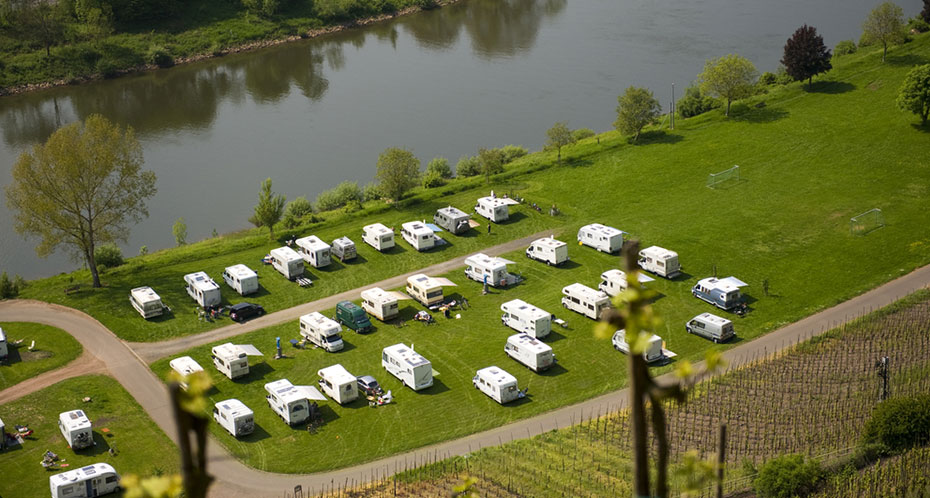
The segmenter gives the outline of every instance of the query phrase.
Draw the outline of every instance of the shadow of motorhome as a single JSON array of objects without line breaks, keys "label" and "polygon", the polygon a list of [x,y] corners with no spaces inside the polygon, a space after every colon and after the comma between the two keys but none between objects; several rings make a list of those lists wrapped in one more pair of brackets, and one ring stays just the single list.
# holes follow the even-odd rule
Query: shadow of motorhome
[{"label": "shadow of motorhome", "polygon": [[648,304],[653,304],[666,296],[664,293],[657,291],[653,290],[654,294],[653,297],[648,300]]},{"label": "shadow of motorhome", "polygon": [[569,270],[578,268],[582,266],[581,264],[573,260],[569,259],[570,260],[565,261],[560,264],[554,267],[560,270]]},{"label": "shadow of motorhome", "polygon": [[[335,402],[330,400],[325,401],[320,401],[316,402],[318,406],[319,413],[322,418],[323,422],[321,429],[325,430],[327,424],[340,418],[341,418],[331,405],[339,405]],[[303,424],[302,428],[306,429],[306,424]]]},{"label": "shadow of motorhome", "polygon": [[563,367],[561,363],[556,363],[548,369],[537,373],[539,375],[547,377],[553,377],[561,375],[569,371]]},{"label": "shadow of motorhome", "polygon": [[338,258],[332,257],[330,263],[324,267],[316,268],[316,270],[322,273],[330,273],[335,272],[341,270],[345,267],[343,263],[338,260]]},{"label": "shadow of motorhome", "polygon": [[343,332],[343,349],[337,352],[338,353],[344,353],[356,349],[357,347],[350,342],[345,339],[345,332],[352,329],[344,329]]},{"label": "shadow of motorhome", "polygon": [[[521,211],[515,211],[509,213],[508,219],[497,223],[498,225],[505,226],[513,224],[525,219],[529,216]],[[532,209],[530,206],[526,206],[527,208]]]},{"label": "shadow of motorhome", "polygon": [[436,244],[431,248],[422,252],[432,252],[430,253],[442,252],[455,246],[446,239],[439,239]]},{"label": "shadow of motorhome", "polygon": [[366,263],[369,261],[361,254],[357,254],[354,258],[346,261],[341,261],[337,258],[333,261],[340,261],[342,265],[349,266],[353,266]]},{"label": "shadow of motorhome", "polygon": [[[263,379],[275,370],[267,361],[262,361],[249,366],[249,373],[245,375],[232,380],[232,382],[240,384],[246,384],[258,380]],[[273,354],[268,356],[273,359]]]},{"label": "shadow of motorhome", "polygon": [[154,323],[160,323],[175,319],[175,314],[171,310],[167,310],[162,314],[155,317],[149,318],[148,321]]},{"label": "shadow of motorhome", "polygon": [[[553,343],[567,338],[568,337],[558,332],[554,329],[552,329],[549,334],[548,334],[540,340],[546,343]],[[554,327],[560,327],[558,325],[554,325]]]},{"label": "shadow of motorhome", "polygon": [[516,399],[505,404],[499,405],[505,408],[515,408],[526,404],[532,401],[531,397],[532,395],[527,394],[526,396]]},{"label": "shadow of motorhome", "polygon": [[[94,457],[102,455],[106,453],[110,450],[110,446],[107,441],[104,435],[93,430],[92,434],[95,445],[89,447],[77,450],[74,450],[75,454],[87,457]],[[97,427],[98,423],[94,423],[92,426]]]},{"label": "shadow of motorhome", "polygon": [[259,425],[255,422],[253,432],[249,434],[235,439],[239,442],[250,443],[255,443],[270,438],[270,434]]},{"label": "shadow of motorhome", "polygon": [[264,286],[259,285],[258,289],[254,292],[250,294],[244,296],[240,296],[241,299],[246,300],[264,297],[271,294]]},{"label": "shadow of motorhome", "polygon": [[[666,279],[675,282],[683,282],[694,278],[693,275],[683,271],[680,271],[675,277]],[[664,278],[660,276],[649,272],[644,272],[645,274],[650,275],[657,279]]]},{"label": "shadow of motorhome", "polygon": [[[400,245],[399,241],[403,239],[399,236],[395,236],[395,245],[392,247],[381,252],[382,254],[391,255],[404,253],[408,251],[408,249]],[[402,242],[406,244],[406,241]]]},{"label": "shadow of motorhome", "polygon": [[433,396],[431,395],[437,395],[451,390],[442,381],[434,376],[433,380],[433,384],[431,387],[417,391],[415,393]]}]

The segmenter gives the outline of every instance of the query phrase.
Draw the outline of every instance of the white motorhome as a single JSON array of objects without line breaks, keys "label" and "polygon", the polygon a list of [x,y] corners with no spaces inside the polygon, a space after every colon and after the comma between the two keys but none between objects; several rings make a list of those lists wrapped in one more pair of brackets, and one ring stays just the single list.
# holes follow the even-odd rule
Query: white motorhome
[{"label": "white motorhome", "polygon": [[640,258],[638,262],[639,266],[645,270],[660,276],[671,279],[674,278],[681,273],[681,267],[679,262],[677,253],[658,246],[651,246],[640,251],[639,254]]},{"label": "white motorhome", "polygon": [[430,277],[424,274],[417,274],[407,278],[406,292],[414,299],[428,308],[443,301],[443,286],[455,286],[458,285],[445,278],[434,277]]},{"label": "white motorhome", "polygon": [[299,254],[288,246],[272,249],[269,253],[273,267],[288,279],[293,280],[303,277],[305,269],[303,260]]},{"label": "white motorhome", "polygon": [[244,264],[236,264],[225,269],[222,276],[226,284],[232,288],[238,293],[243,296],[257,292],[259,288],[258,276],[257,273]]},{"label": "white motorhome", "polygon": [[531,336],[535,338],[542,338],[548,335],[551,331],[552,315],[548,312],[518,299],[503,303],[501,306],[502,314],[501,319],[503,324],[517,331]]},{"label": "white motorhome", "polygon": [[248,356],[261,356],[262,354],[258,349],[251,345],[237,345],[230,343],[227,343],[212,347],[212,359],[216,368],[230,379],[234,379],[249,374],[249,369]]},{"label": "white motorhome", "polygon": [[335,352],[343,349],[344,343],[341,334],[342,328],[338,322],[326,317],[318,312],[313,312],[299,317],[300,335],[304,337],[309,342],[329,352]]},{"label": "white motorhome", "polygon": [[0,328],[0,360],[5,360],[8,356],[9,352],[8,351],[8,344],[6,336],[2,328]]},{"label": "white motorhome", "polygon": [[443,228],[454,235],[457,235],[466,231],[471,228],[469,221],[470,215],[452,206],[438,209],[434,216],[434,223]]},{"label": "white motorhome", "polygon": [[[602,273],[600,282],[598,288],[609,296],[614,297],[627,289],[627,277],[624,271],[617,269],[612,269]],[[654,281],[654,279],[642,273],[638,273],[637,280],[641,283],[645,283]]]},{"label": "white motorhome", "polygon": [[322,392],[341,405],[355,401],[358,397],[357,378],[346,370],[341,364],[338,364],[318,370],[319,384]]},{"label": "white motorhome", "polygon": [[518,204],[516,200],[505,198],[500,198],[492,196],[478,198],[475,208],[476,213],[495,223],[500,223],[509,219],[509,205]]},{"label": "white motorhome", "polygon": [[163,314],[166,308],[161,300],[159,295],[150,287],[145,286],[135,288],[130,291],[130,302],[133,307],[143,318],[147,319],[159,316]]},{"label": "white motorhome", "polygon": [[[651,334],[648,340],[647,346],[642,355],[647,363],[662,361],[677,355],[664,348],[664,342],[659,335]],[[626,341],[625,333],[625,329],[620,329],[613,334],[612,343],[615,349],[629,355],[629,345]]]},{"label": "white motorhome", "polygon": [[621,250],[623,243],[623,236],[624,232],[615,228],[596,223],[583,226],[579,230],[577,234],[577,239],[579,243],[596,249],[601,252],[612,253]]},{"label": "white motorhome", "polygon": [[714,305],[723,310],[730,310],[740,305],[743,301],[740,288],[748,284],[732,276],[726,278],[720,279],[713,277],[706,278],[699,281],[692,288],[692,294],[697,298]]},{"label": "white motorhome", "polygon": [[433,372],[431,362],[404,344],[401,343],[386,347],[382,350],[382,366],[390,373],[399,379],[406,386],[416,391],[428,388],[433,385]]},{"label": "white motorhome", "polygon": [[73,410],[59,414],[59,428],[68,445],[73,450],[77,450],[95,445],[93,438],[91,421],[82,410]]},{"label": "white motorhome", "polygon": [[516,264],[512,261],[498,257],[491,257],[482,253],[478,253],[465,259],[465,276],[473,280],[484,283],[484,282],[493,287],[504,287],[518,283],[518,277],[507,272],[507,264]]},{"label": "white motorhome", "polygon": [[332,255],[338,258],[343,262],[354,259],[357,255],[357,250],[353,241],[347,237],[344,236],[333,241],[331,250]]},{"label": "white motorhome", "polygon": [[436,244],[436,237],[433,231],[422,222],[418,221],[413,221],[402,224],[401,234],[403,238],[407,242],[418,251],[423,251],[433,248]]},{"label": "white motorhome", "polygon": [[234,437],[244,436],[250,434],[254,431],[254,412],[238,399],[229,399],[216,403],[213,409],[213,417],[216,422],[230,433]]},{"label": "white motorhome", "polygon": [[544,262],[550,265],[559,265],[569,260],[567,244],[551,237],[534,240],[525,251],[527,257],[535,260]]},{"label": "white motorhome", "polygon": [[221,291],[219,285],[204,272],[195,272],[184,276],[187,292],[201,307],[206,308],[217,306],[221,304]]},{"label": "white motorhome", "polygon": [[[184,356],[171,360],[169,363],[170,368],[182,376],[187,376],[197,372],[203,371],[203,368],[194,359],[189,356]],[[187,385],[185,383],[181,383],[182,389],[187,389]]]},{"label": "white motorhome", "polygon": [[386,321],[396,317],[399,313],[398,300],[411,299],[411,297],[402,293],[393,291],[386,291],[378,287],[361,291],[361,307],[368,313],[382,321]]},{"label": "white motorhome", "polygon": [[373,247],[377,250],[382,252],[394,247],[395,243],[393,230],[380,223],[363,226],[362,240]]},{"label": "white motorhome", "polygon": [[100,496],[115,492],[120,489],[120,477],[111,465],[104,463],[96,463],[84,467],[50,476],[49,481],[52,498],[88,498]]},{"label": "white motorhome", "polygon": [[504,404],[515,400],[522,396],[517,386],[517,379],[512,375],[496,366],[490,366],[477,371],[473,381],[474,386],[500,404]]},{"label": "white motorhome", "polygon": [[314,235],[296,239],[295,244],[297,247],[297,251],[305,261],[315,268],[319,268],[327,266],[331,263],[331,246],[323,241],[318,237]]},{"label": "white motorhome", "polygon": [[543,371],[553,366],[555,362],[555,357],[553,353],[552,348],[539,340],[528,335],[520,333],[508,337],[504,350],[507,355],[536,372]]},{"label": "white motorhome", "polygon": [[5,426],[1,418],[0,420],[0,450],[2,450],[6,448],[7,444],[7,438],[5,430]]},{"label": "white motorhome", "polygon": [[315,387],[309,386],[294,386],[288,379],[282,379],[265,384],[266,398],[272,410],[282,418],[289,426],[305,422],[310,416],[310,408],[309,399],[326,400]]},{"label": "white motorhome", "polygon": [[605,293],[591,288],[579,283],[575,283],[561,289],[563,296],[561,300],[563,307],[581,314],[595,320],[598,320],[602,311],[607,308],[611,307],[610,297]]},{"label": "white motorhome", "polygon": [[686,323],[686,329],[688,333],[696,334],[711,340],[716,343],[725,341],[735,336],[735,331],[732,323],[730,320],[708,313],[703,313],[696,316]]}]

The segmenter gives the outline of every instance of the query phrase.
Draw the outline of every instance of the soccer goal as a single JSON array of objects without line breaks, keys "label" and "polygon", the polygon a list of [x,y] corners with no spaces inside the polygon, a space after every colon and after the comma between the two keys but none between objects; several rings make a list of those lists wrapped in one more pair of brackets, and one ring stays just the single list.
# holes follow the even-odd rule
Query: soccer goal
[{"label": "soccer goal", "polygon": [[716,188],[732,182],[739,182],[740,178],[740,168],[737,164],[732,167],[722,172],[708,174],[707,183],[707,188]]},{"label": "soccer goal", "polygon": [[885,226],[885,221],[881,209],[875,208],[858,215],[850,219],[850,230],[853,235],[865,235],[873,231]]}]

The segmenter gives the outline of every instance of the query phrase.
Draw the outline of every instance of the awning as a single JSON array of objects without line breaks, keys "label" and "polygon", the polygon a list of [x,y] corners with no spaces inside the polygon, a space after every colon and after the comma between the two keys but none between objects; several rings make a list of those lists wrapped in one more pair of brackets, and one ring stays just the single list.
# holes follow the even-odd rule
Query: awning
[{"label": "awning", "polygon": [[397,300],[401,300],[412,299],[411,297],[406,294],[400,292],[394,291],[388,291],[384,293],[388,297],[389,297],[393,298]]},{"label": "awning", "polygon": [[503,262],[505,264],[516,264],[516,262],[510,260],[504,259],[506,258],[496,257],[497,261]]},{"label": "awning", "polygon": [[262,356],[263,354],[257,348],[250,344],[246,345],[235,345],[239,350],[250,356]]},{"label": "awning", "polygon": [[440,277],[433,277],[433,281],[434,280],[441,286],[456,286],[458,285],[448,279]]},{"label": "awning", "polygon": [[642,272],[638,272],[638,281],[641,283],[645,283],[650,282],[655,280],[655,279],[647,275]]},{"label": "awning", "polygon": [[470,219],[469,218],[468,223],[471,228],[476,228],[480,226],[481,226],[480,223],[472,219]]},{"label": "awning", "polygon": [[748,286],[748,284],[736,278],[737,277],[730,276],[719,281],[720,283],[732,285],[739,288],[739,287]]},{"label": "awning", "polygon": [[425,224],[431,231],[436,232],[444,232],[441,228],[436,225],[432,223],[427,223]]},{"label": "awning", "polygon": [[503,204],[510,205],[515,205],[520,204],[519,202],[514,199],[510,198],[498,198]]},{"label": "awning", "polygon": [[326,397],[315,387],[311,386],[294,386],[302,395],[308,399],[313,400],[325,401]]}]

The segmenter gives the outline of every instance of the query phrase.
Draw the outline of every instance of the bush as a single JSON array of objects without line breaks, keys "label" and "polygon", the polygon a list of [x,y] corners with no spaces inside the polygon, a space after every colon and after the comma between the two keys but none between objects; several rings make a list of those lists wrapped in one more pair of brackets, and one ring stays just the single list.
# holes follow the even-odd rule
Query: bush
[{"label": "bush", "polygon": [[758,83],[761,85],[767,86],[775,84],[776,80],[776,76],[774,73],[766,71],[767,72],[763,72],[759,79]]},{"label": "bush", "polygon": [[833,56],[836,57],[852,54],[856,52],[857,48],[856,43],[852,40],[844,40],[837,43],[833,51]]},{"label": "bush", "polygon": [[908,20],[906,28],[909,33],[912,32],[922,33],[930,31],[930,24],[926,21],[917,16],[916,16]]},{"label": "bush", "polygon": [[479,159],[477,156],[468,157],[463,156],[458,162],[456,166],[456,176],[465,177],[475,176],[481,173],[481,167]]},{"label": "bush", "polygon": [[163,47],[153,45],[149,49],[146,58],[147,62],[155,65],[161,68],[166,68],[174,65],[174,59],[170,53]]},{"label": "bush", "polygon": [[858,44],[859,48],[870,46],[877,42],[872,38],[870,34],[864,32],[861,36]]},{"label": "bush", "polygon": [[334,188],[323,192],[318,195],[315,203],[317,211],[328,211],[344,207],[352,201],[356,201],[360,202],[362,199],[362,191],[355,182],[346,181],[341,183]]},{"label": "bush", "polygon": [[802,455],[796,454],[775,457],[761,466],[758,475],[753,479],[752,488],[762,498],[789,498],[809,492],[824,475],[819,460],[806,460]]},{"label": "bush", "polygon": [[123,257],[120,248],[114,244],[104,244],[94,248],[94,258],[97,265],[109,268],[116,268],[124,263]]},{"label": "bush", "polygon": [[436,157],[429,161],[426,172],[428,176],[432,171],[438,173],[440,179],[444,179],[451,178],[453,175],[451,167],[448,160],[443,157]]},{"label": "bush", "polygon": [[435,170],[431,170],[426,173],[423,177],[422,186],[427,189],[439,187],[444,185],[445,182],[439,171]]},{"label": "bush", "polygon": [[686,88],[684,97],[679,100],[676,105],[677,111],[683,118],[687,118],[699,115],[711,110],[721,105],[719,101],[708,96],[702,94],[699,87],[692,85]]},{"label": "bush", "polygon": [[8,274],[4,271],[0,276],[0,299],[8,299],[16,297],[18,293],[13,284],[9,278]]},{"label": "bush", "polygon": [[286,206],[284,215],[282,219],[283,226],[288,229],[296,228],[310,219],[313,213],[313,206],[305,197],[301,196],[294,199]]},{"label": "bush", "polygon": [[380,186],[374,183],[368,183],[364,188],[362,192],[363,201],[377,201],[383,199],[383,193],[380,188]]},{"label": "bush", "polygon": [[787,73],[787,69],[781,64],[777,69],[775,75],[776,75],[776,79],[775,83],[781,85],[786,85],[791,83],[795,80]]},{"label": "bush", "polygon": [[108,57],[101,57],[96,64],[96,70],[101,76],[108,79],[116,77],[118,75],[120,68],[117,62]]},{"label": "bush", "polygon": [[499,149],[502,155],[502,160],[503,164],[509,163],[515,160],[528,154],[528,150],[522,146],[508,145]]},{"label": "bush", "polygon": [[572,136],[576,142],[577,141],[595,136],[595,132],[588,128],[581,128],[576,130],[572,131]]},{"label": "bush", "polygon": [[870,418],[866,424],[863,435],[863,444],[880,444],[886,452],[890,452],[930,443],[930,393],[911,397],[905,397],[886,400],[878,404],[873,410]]}]

